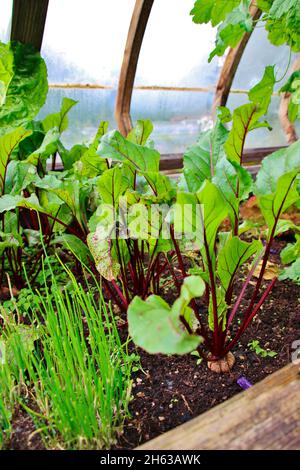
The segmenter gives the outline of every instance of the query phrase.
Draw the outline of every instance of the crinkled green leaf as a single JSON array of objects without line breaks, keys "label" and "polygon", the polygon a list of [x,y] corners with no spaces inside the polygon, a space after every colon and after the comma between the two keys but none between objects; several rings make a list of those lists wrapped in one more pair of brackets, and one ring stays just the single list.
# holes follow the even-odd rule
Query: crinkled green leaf
[{"label": "crinkled green leaf", "polygon": [[23,245],[22,243],[22,239],[21,235],[16,237],[13,233],[6,233],[0,232],[0,256],[2,256],[5,249],[10,248],[17,248]]},{"label": "crinkled green leaf", "polygon": [[290,76],[286,83],[281,87],[279,91],[283,93],[286,92],[292,93],[294,90],[293,84],[296,80],[300,79],[300,70],[296,70],[298,71],[293,72]]},{"label": "crinkled green leaf", "polygon": [[[75,145],[70,149],[69,150],[64,147],[61,142],[58,142],[58,151],[60,156],[63,163],[64,170],[70,170],[75,162],[77,162],[78,163],[88,150],[88,147],[82,144],[77,144]],[[90,176],[88,172],[87,174],[81,176]],[[83,171],[78,171],[78,173],[83,173]],[[94,155],[97,152],[93,151]],[[99,161],[100,160],[99,156],[97,156]],[[86,160],[89,161],[89,158]]]},{"label": "crinkled green leaf", "polygon": [[0,136],[0,195],[4,194],[6,173],[8,164],[10,160],[11,154],[21,141],[31,134],[32,132],[20,127],[9,133]]},{"label": "crinkled green leaf", "polygon": [[205,290],[205,284],[203,280],[200,276],[193,276],[193,275],[184,279],[181,289],[179,298],[175,301],[172,307],[172,315],[176,318],[182,316],[190,323],[192,312],[188,306],[191,300],[195,298],[200,297],[204,294]]},{"label": "crinkled green leaf", "polygon": [[127,140],[136,144],[142,145],[146,145],[147,141],[153,130],[153,125],[151,121],[149,120],[138,120],[135,126],[129,133],[127,136]]},{"label": "crinkled green leaf", "polygon": [[56,127],[47,131],[42,142],[41,146],[37,149],[30,155],[27,157],[26,162],[36,166],[37,166],[40,160],[45,167],[46,160],[52,155],[52,154],[56,152],[58,144],[59,133]]},{"label": "crinkled green leaf", "polygon": [[266,66],[262,80],[249,91],[248,95],[251,102],[258,106],[259,109],[264,111],[264,114],[268,109],[276,81],[275,72],[274,73],[275,66]]},{"label": "crinkled green leaf", "polygon": [[261,193],[255,192],[258,197],[258,202],[262,213],[270,230],[272,230],[279,217],[286,209],[299,200],[299,194],[297,190],[296,178],[300,170],[294,170],[282,175],[277,182],[276,190],[270,194]]},{"label": "crinkled green leaf", "polygon": [[87,177],[91,178],[101,174],[108,169],[107,161],[103,159],[98,155],[97,150],[102,137],[107,133],[108,127],[108,121],[101,121],[98,128],[96,135],[92,142],[88,147],[84,145],[76,145],[69,151],[65,150],[61,156],[64,164],[64,169],[71,169],[74,163],[75,163],[74,169],[76,174],[82,177]]},{"label": "crinkled green leaf", "polygon": [[300,48],[300,4],[298,0],[275,0],[271,6],[270,10],[266,16],[266,28],[269,33],[268,37],[271,43],[275,45],[288,44],[294,52],[299,52]]},{"label": "crinkled green leaf", "polygon": [[193,17],[193,21],[196,23],[207,23],[211,21],[213,26],[215,26],[226,17],[226,15],[239,5],[241,0],[196,0],[193,8],[190,13]]},{"label": "crinkled green leaf", "polygon": [[298,141],[288,147],[277,151],[263,159],[262,164],[256,179],[255,190],[258,195],[270,194],[275,192],[279,178],[286,173],[300,168],[300,141]]},{"label": "crinkled green leaf", "polygon": [[[201,217],[202,221],[199,235],[200,241],[203,247],[201,251],[205,263],[207,263],[207,251],[208,251],[213,264],[215,259],[215,242],[218,229],[220,225],[227,215],[229,209],[225,206],[223,196],[217,186],[207,180],[197,193],[197,198],[199,203],[202,204],[202,215]],[[207,245],[207,250],[205,249],[205,245]]]},{"label": "crinkled green leaf", "polygon": [[217,116],[220,122],[224,124],[229,122],[232,120],[232,116],[230,110],[225,106],[218,106],[217,109]]},{"label": "crinkled green leaf", "polygon": [[112,131],[104,136],[101,140],[98,150],[98,154],[103,158],[110,158],[114,161],[126,162],[136,170],[147,171],[151,171],[155,172],[159,170],[159,165],[160,155],[156,150],[133,143],[123,137],[119,131]]},{"label": "crinkled green leaf", "polygon": [[36,210],[36,211],[46,213],[46,210],[40,206],[37,196],[33,193],[29,198],[25,198],[21,196],[17,195],[11,196],[13,195],[5,195],[0,198],[0,213],[6,212],[14,209],[18,207],[24,207],[24,208]]},{"label": "crinkled green leaf", "polygon": [[90,251],[86,244],[75,235],[65,233],[61,235],[54,238],[52,244],[58,244],[63,245],[64,249],[69,250],[74,253],[74,254],[84,265],[88,266],[91,256]]},{"label": "crinkled green leaf", "polygon": [[258,122],[262,114],[257,105],[253,103],[248,103],[235,109],[233,113],[233,123],[227,140],[224,147],[228,156],[229,160],[236,162],[241,165],[243,160],[243,153],[247,134],[251,131],[260,127],[268,127],[267,123]]},{"label": "crinkled green leaf", "polygon": [[205,179],[211,179],[214,174],[216,164],[224,155],[224,151],[223,147],[228,135],[228,131],[219,120],[213,130],[207,131],[201,135],[196,145],[189,148],[183,156],[184,168],[184,173],[187,184],[190,191],[195,192],[200,188]]},{"label": "crinkled green leaf", "polygon": [[271,7],[269,14],[273,17],[276,18],[280,18],[286,14],[286,12],[297,7],[297,5],[299,2],[299,0],[274,0]]},{"label": "crinkled green leaf", "polygon": [[93,257],[95,261],[96,268],[101,275],[106,279],[110,281],[117,278],[119,274],[120,270],[120,266],[117,259],[113,259],[112,252],[112,240],[103,239],[102,237],[99,237],[97,231],[96,232],[88,234],[87,239],[88,246]]},{"label": "crinkled green leaf", "polygon": [[8,333],[2,336],[3,341],[5,347],[1,350],[5,352],[4,353],[0,363],[2,362],[3,364],[7,363],[11,366],[17,366],[16,358],[16,354],[20,355],[25,359],[31,354],[34,349],[34,343],[39,337],[39,333],[35,327],[22,324],[17,324],[19,325],[14,325],[13,329]]},{"label": "crinkled green leaf", "polygon": [[191,335],[185,330],[180,321],[180,316],[184,316],[187,305],[193,294],[203,293],[204,288],[204,284],[200,277],[196,280],[203,288],[198,288],[194,285],[194,280],[187,281],[188,286],[181,291],[182,299],[178,299],[175,303],[172,308],[161,298],[155,295],[151,296],[145,301],[136,296],[129,306],[128,311],[129,334],[137,345],[151,354],[161,353],[164,354],[185,354],[196,349],[203,339],[199,336]]},{"label": "crinkled green leaf", "polygon": [[7,165],[6,181],[5,188],[5,192],[14,195],[20,194],[20,192],[26,188],[38,179],[37,170],[35,166],[20,160],[13,160]]},{"label": "crinkled green leaf", "polygon": [[282,250],[280,254],[282,263],[287,264],[289,264],[300,258],[300,235],[296,235],[296,239],[295,243],[290,243]]},{"label": "crinkled green leaf", "polygon": [[49,192],[54,194],[69,207],[73,215],[78,221],[80,223],[81,219],[80,196],[80,185],[79,181],[75,180],[60,180],[57,176],[53,175],[46,175],[44,178],[35,183],[36,187],[47,190]]},{"label": "crinkled green leaf", "polygon": [[171,180],[168,176],[158,172],[141,172],[141,175],[144,175],[147,182],[150,188],[154,195],[158,197],[159,201],[155,202],[169,202],[170,198],[174,195],[174,185]]},{"label": "crinkled green leaf", "polygon": [[[30,45],[13,42],[5,46],[1,45],[2,53],[4,48],[10,51],[13,57],[13,75],[6,89],[5,98],[2,93],[2,106],[0,106],[0,133],[3,134],[10,127],[17,127],[22,126],[35,117],[44,103],[46,99],[48,89],[47,78],[47,71],[45,63],[38,52]],[[1,64],[2,74],[6,72],[2,69],[6,67],[9,74],[11,72],[11,60],[7,58],[7,53],[4,53],[4,60]]]},{"label": "crinkled green leaf", "polygon": [[300,231],[300,227],[296,226],[291,220],[283,219],[279,219],[277,223],[276,229],[274,235],[275,236],[282,234],[290,230],[295,232],[297,231],[299,232]]},{"label": "crinkled green leaf", "polygon": [[14,74],[13,65],[14,60],[12,52],[7,45],[0,42],[0,107],[5,103],[7,91]]},{"label": "crinkled green leaf", "polygon": [[216,185],[222,194],[226,203],[228,209],[228,213],[232,226],[234,226],[235,222],[239,217],[239,206],[241,201],[247,199],[252,189],[253,182],[250,173],[244,168],[235,162],[230,162],[225,156],[216,164],[215,173],[212,182]]},{"label": "crinkled green leaf", "polygon": [[96,134],[92,142],[91,146],[97,148],[99,144],[101,139],[108,131],[109,122],[107,121],[100,121]]},{"label": "crinkled green leaf", "polygon": [[286,268],[283,271],[280,275],[279,278],[281,280],[289,279],[298,284],[300,284],[300,259],[299,257],[296,261]]},{"label": "crinkled green leaf", "polygon": [[61,108],[59,112],[48,115],[42,122],[43,127],[45,132],[47,132],[55,127],[60,135],[64,131],[68,128],[68,113],[78,102],[66,97],[64,97],[62,101]]},{"label": "crinkled green leaf", "polygon": [[125,193],[128,188],[132,187],[134,175],[131,171],[127,166],[120,168],[117,165],[113,168],[105,171],[98,179],[97,188],[102,199],[105,204],[110,204],[115,207],[118,207],[120,197]]},{"label": "crinkled green leaf", "polygon": [[235,236],[228,239],[223,248],[218,252],[217,273],[218,277],[219,277],[222,289],[226,292],[228,288],[232,286],[234,279],[240,268],[250,257],[262,250],[262,245],[260,241],[255,240],[251,243],[240,240],[238,236]]},{"label": "crinkled green leaf", "polygon": [[[253,24],[253,20],[251,15],[249,11],[251,0],[241,0],[235,8],[225,17],[223,22],[219,25],[217,34],[216,43],[216,47],[212,52],[209,57],[210,62],[215,55],[223,55],[227,48],[228,47],[235,47],[239,42],[247,31],[248,33],[252,31]],[[226,7],[223,9],[226,10]],[[223,3],[223,7],[225,6]]]}]

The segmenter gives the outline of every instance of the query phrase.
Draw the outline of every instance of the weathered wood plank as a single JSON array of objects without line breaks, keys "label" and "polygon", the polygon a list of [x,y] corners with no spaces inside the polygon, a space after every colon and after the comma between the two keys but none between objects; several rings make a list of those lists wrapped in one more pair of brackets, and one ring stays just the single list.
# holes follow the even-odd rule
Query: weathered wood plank
[{"label": "weathered wood plank", "polygon": [[[263,158],[268,155],[281,148],[284,148],[284,146],[279,146],[277,147],[271,147],[259,148],[247,149],[244,151],[244,155],[243,160],[246,165],[256,165],[260,164]],[[161,156],[160,169],[164,171],[169,170],[181,169],[183,166],[183,154],[165,154]]]},{"label": "weathered wood plank", "polygon": [[136,0],[134,9],[128,33],[120,75],[116,102],[115,115],[120,132],[126,136],[132,127],[130,115],[130,107],[133,87],[139,55],[145,31],[154,0]]},{"label": "weathered wood plank", "polygon": [[[219,106],[225,106],[227,102],[228,96],[238,67],[242,57],[245,49],[248,43],[251,36],[252,32],[248,33],[245,33],[241,40],[235,48],[230,49],[227,55],[222,69],[219,78],[217,85],[216,90],[213,106],[213,113],[215,113],[216,108]],[[255,0],[253,0],[250,10],[252,17],[255,22],[260,16],[262,12],[257,8]]]},{"label": "weathered wood plank", "polygon": [[[286,147],[284,146],[277,146],[279,147],[274,147],[256,148],[245,150],[244,155],[244,162],[250,172],[256,174],[263,158],[271,153],[275,152],[275,151]],[[174,173],[178,170],[182,169],[183,165],[183,154],[162,154],[160,162],[160,169],[161,171]],[[62,170],[63,166],[61,162],[58,161],[56,167],[57,170]]]},{"label": "weathered wood plank", "polygon": [[140,450],[160,449],[169,450],[227,450],[231,449],[238,450],[259,450],[300,449],[300,383],[299,366],[291,364],[278,371],[252,387],[246,391],[239,394],[198,417],[178,427],[139,447]]},{"label": "weathered wood plank", "polygon": [[[298,138],[295,126],[290,120],[288,111],[289,103],[292,95],[288,92],[282,94],[280,105],[279,114],[281,125],[285,133],[287,141],[289,145],[297,141]],[[300,55],[296,60],[293,66],[293,72],[299,70],[300,70]]]},{"label": "weathered wood plank", "polygon": [[13,7],[12,24],[11,33],[11,40],[16,40],[24,43],[31,44],[39,51],[41,48],[47,13],[49,0],[13,0]]}]

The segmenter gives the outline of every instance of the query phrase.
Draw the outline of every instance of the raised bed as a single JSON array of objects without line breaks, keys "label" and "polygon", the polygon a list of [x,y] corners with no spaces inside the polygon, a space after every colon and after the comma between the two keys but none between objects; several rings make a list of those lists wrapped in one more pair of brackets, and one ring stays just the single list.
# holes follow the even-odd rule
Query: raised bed
[{"label": "raised bed", "polygon": [[242,393],[198,417],[137,448],[141,450],[204,450],[275,450],[300,449],[300,371],[299,366],[290,364]]},{"label": "raised bed", "polygon": [[[142,369],[134,374],[133,400],[130,405],[131,419],[125,423],[124,433],[117,445],[118,449],[143,448],[169,449],[168,435],[172,441],[178,438],[173,447],[179,449],[226,448],[225,438],[232,427],[232,433],[228,441],[232,442],[233,448],[254,448],[260,444],[262,449],[268,447],[265,441],[255,442],[255,435],[264,435],[266,426],[277,429],[277,433],[288,434],[289,430],[293,433],[294,425],[285,412],[293,414],[295,408],[281,408],[278,396],[294,401],[297,390],[298,408],[300,396],[299,392],[300,382],[293,386],[284,389],[289,380],[296,379],[299,367],[289,366],[294,343],[300,338],[299,307],[299,289],[297,285],[287,280],[278,283],[265,305],[234,350],[236,362],[231,372],[226,374],[217,374],[210,371],[204,360],[200,365],[193,355],[177,356],[151,355],[142,350],[137,350],[141,357]],[[257,340],[262,348],[276,352],[276,357],[261,357],[247,345],[253,340]],[[254,386],[244,394],[239,384],[240,377],[244,377]],[[181,428],[187,435],[190,428],[195,435],[193,439],[183,439]],[[274,250],[279,249],[282,242],[277,242],[274,246]],[[271,258],[274,263],[279,257],[275,253]],[[262,430],[258,431],[260,423],[265,420]],[[236,440],[245,433],[244,441]],[[253,401],[253,408],[245,410]],[[198,428],[193,427],[199,420],[200,424]],[[205,427],[207,423],[212,423],[211,428]],[[280,445],[275,438],[274,446]],[[169,291],[170,301],[173,294]],[[214,417],[207,420],[205,416]],[[237,417],[232,416],[236,411]],[[279,424],[282,418],[283,425]],[[285,440],[282,446],[286,446]]]}]

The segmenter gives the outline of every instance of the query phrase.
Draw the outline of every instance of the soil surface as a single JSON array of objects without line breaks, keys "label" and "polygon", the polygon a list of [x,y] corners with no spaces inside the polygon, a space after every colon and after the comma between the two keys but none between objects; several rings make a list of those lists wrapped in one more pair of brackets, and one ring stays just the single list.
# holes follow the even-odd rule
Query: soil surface
[{"label": "soil surface", "polygon": [[[193,418],[242,391],[236,380],[244,376],[250,383],[254,384],[289,363],[293,341],[300,339],[300,297],[299,286],[289,281],[277,282],[264,306],[233,351],[236,362],[230,374],[217,374],[210,371],[205,362],[197,365],[197,358],[191,355],[170,357],[161,355],[150,355],[142,350],[137,351],[141,358],[141,370],[134,373],[133,398],[130,406],[131,418],[125,423],[124,432],[115,448],[124,449],[133,448]],[[17,409],[13,421],[13,432],[8,449],[44,449],[43,444],[30,417],[21,409]],[[258,340],[260,347],[278,353],[275,357],[261,357],[249,348],[248,343],[253,340]],[[279,252],[286,242],[275,242],[271,261],[279,262]],[[247,296],[243,302],[247,306]],[[123,328],[122,335],[126,333]]]},{"label": "soil surface", "polygon": [[[241,377],[246,377],[249,382],[253,384],[261,380],[290,362],[292,342],[300,339],[299,286],[287,281],[278,283],[261,311],[234,350],[236,362],[230,374],[217,374],[210,371],[204,362],[197,366],[195,357],[189,355],[177,357],[155,356],[150,355],[140,350],[141,362],[144,372],[140,371],[136,374],[133,392],[134,397],[130,409],[133,418],[126,423],[124,434],[120,439],[119,448],[132,448],[193,418],[242,391],[236,381]],[[248,348],[247,343],[252,340],[259,340],[260,347],[277,352],[277,356],[272,358],[262,358]]]},{"label": "soil surface", "polygon": [[[134,398],[130,407],[132,418],[125,425],[124,434],[120,438],[118,447],[123,449],[135,447],[197,416],[242,391],[237,382],[239,378],[244,377],[253,385],[289,363],[293,341],[300,339],[300,291],[299,286],[289,281],[277,281],[273,290],[262,308],[233,351],[236,361],[232,371],[228,374],[218,374],[210,371],[204,361],[197,366],[197,358],[191,355],[172,357],[160,355],[150,355],[142,350],[137,350],[141,358],[142,370],[135,374],[133,393]],[[258,340],[261,347],[266,350],[277,352],[276,357],[262,357],[256,354],[247,344],[253,340]],[[275,241],[272,248],[273,255],[269,258],[271,262],[280,262],[279,254],[285,243],[280,241]],[[271,281],[267,280],[263,285],[262,289]],[[243,305],[247,305],[248,294]],[[269,273],[272,277],[272,267]]]}]

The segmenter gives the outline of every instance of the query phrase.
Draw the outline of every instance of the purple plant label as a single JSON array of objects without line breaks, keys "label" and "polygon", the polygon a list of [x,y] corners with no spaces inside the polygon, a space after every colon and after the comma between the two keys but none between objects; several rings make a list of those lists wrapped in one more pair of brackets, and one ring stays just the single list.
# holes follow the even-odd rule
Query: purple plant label
[{"label": "purple plant label", "polygon": [[237,380],[237,384],[244,390],[246,390],[251,387],[252,387],[252,385],[245,377],[241,377]]}]

